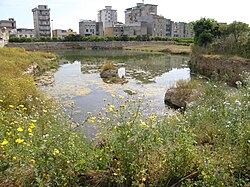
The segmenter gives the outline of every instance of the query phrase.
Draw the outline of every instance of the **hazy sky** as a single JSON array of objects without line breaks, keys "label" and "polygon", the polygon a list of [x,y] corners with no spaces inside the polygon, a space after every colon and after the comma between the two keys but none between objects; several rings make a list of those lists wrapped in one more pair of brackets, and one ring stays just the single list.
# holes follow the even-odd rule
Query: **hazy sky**
[{"label": "hazy sky", "polygon": [[[78,32],[78,23],[80,19],[86,19],[97,20],[97,11],[103,9],[108,5],[112,6],[112,8],[117,10],[118,16],[118,21],[124,22],[124,13],[125,9],[135,6],[137,2],[140,3],[143,1],[129,0],[58,0],[0,0],[0,20],[5,20],[9,18],[14,18],[17,22],[17,28],[33,28],[33,17],[31,9],[36,7],[39,5],[48,5],[51,10],[51,19],[53,19],[53,29],[66,29],[71,28]],[[198,20],[202,17],[213,18],[220,22],[225,22],[230,23],[235,20],[244,22],[250,24],[250,0],[177,0],[145,0],[144,3],[158,5],[158,14],[175,21],[182,21],[186,22]]]}]

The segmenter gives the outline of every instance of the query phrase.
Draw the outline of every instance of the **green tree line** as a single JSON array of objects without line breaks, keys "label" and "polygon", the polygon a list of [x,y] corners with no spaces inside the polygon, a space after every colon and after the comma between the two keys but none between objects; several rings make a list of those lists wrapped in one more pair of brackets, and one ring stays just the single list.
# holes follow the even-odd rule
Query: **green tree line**
[{"label": "green tree line", "polygon": [[47,37],[33,38],[27,38],[21,37],[23,38],[11,37],[8,42],[15,43],[34,42],[59,42],[78,41],[95,42],[112,41],[175,41],[181,43],[193,43],[193,39],[191,38],[174,38],[155,36],[156,37],[142,35],[134,36],[129,36],[125,35],[121,36],[86,36],[74,35],[71,35],[61,38],[52,37],[54,38]]},{"label": "green tree line", "polygon": [[241,22],[235,21],[229,24],[223,23],[218,23],[216,20],[208,18],[202,18],[195,22],[191,23],[194,33],[194,45],[207,50],[205,52],[220,54],[232,55],[236,55],[248,58],[250,57],[250,29],[248,24]]}]

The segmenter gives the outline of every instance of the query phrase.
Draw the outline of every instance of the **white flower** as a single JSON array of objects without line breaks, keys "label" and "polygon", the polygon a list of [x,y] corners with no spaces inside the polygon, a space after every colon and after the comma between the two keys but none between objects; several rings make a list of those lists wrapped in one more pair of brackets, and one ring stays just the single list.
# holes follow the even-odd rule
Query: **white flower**
[{"label": "white flower", "polygon": [[241,104],[241,102],[240,101],[236,99],[235,102],[236,105],[240,106]]}]

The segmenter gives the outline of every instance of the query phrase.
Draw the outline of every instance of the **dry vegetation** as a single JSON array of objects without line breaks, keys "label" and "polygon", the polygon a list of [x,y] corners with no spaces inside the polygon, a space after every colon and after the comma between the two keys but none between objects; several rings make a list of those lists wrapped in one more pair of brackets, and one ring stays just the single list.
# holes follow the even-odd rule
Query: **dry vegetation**
[{"label": "dry vegetation", "polygon": [[134,46],[126,47],[123,49],[130,50],[142,51],[153,52],[164,52],[172,54],[190,54],[191,52],[191,47],[187,45],[140,45],[138,46]]}]

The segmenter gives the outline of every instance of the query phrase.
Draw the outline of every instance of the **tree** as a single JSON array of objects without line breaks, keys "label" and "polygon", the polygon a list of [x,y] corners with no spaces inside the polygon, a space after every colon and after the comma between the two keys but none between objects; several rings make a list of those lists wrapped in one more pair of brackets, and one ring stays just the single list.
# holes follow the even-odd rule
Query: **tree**
[{"label": "tree", "polygon": [[193,26],[193,30],[195,35],[194,38],[194,44],[199,46],[201,47],[205,47],[209,44],[212,43],[213,39],[219,36],[220,36],[219,24],[218,24],[216,20],[207,18],[200,18],[202,19],[198,20],[192,24]]},{"label": "tree", "polygon": [[233,38],[237,48],[238,46],[239,48],[240,42],[241,37],[242,39],[246,39],[248,35],[249,31],[249,29],[248,24],[241,22],[234,21],[234,22],[228,25],[227,32],[230,36],[231,34]]}]

